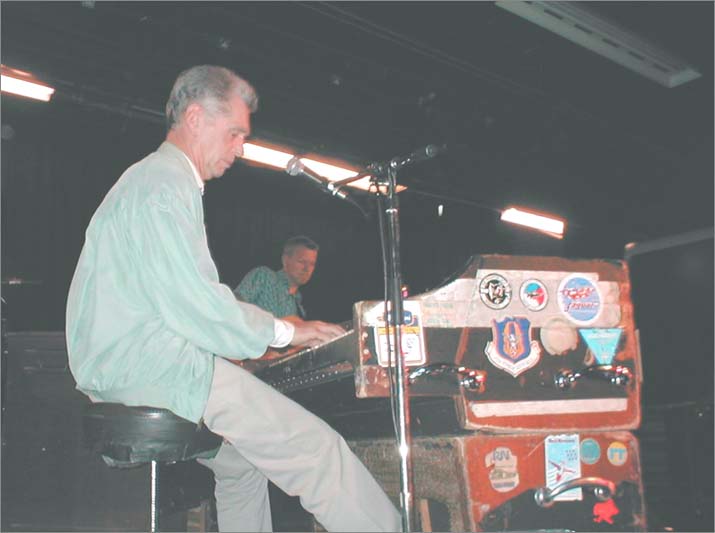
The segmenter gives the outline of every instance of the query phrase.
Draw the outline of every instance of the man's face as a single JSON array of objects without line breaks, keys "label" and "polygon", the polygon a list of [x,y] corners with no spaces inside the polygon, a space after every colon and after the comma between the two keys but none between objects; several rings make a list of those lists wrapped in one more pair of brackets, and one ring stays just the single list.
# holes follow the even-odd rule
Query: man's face
[{"label": "man's face", "polygon": [[314,270],[317,261],[318,251],[309,249],[301,246],[294,249],[292,253],[284,254],[282,257],[283,268],[288,278],[289,282],[292,286],[299,287],[306,284],[310,279]]},{"label": "man's face", "polygon": [[240,96],[234,94],[228,101],[228,112],[224,113],[217,112],[213,115],[203,108],[199,127],[196,134],[198,167],[199,173],[204,181],[223,175],[228,168],[234,163],[235,159],[242,156],[244,142],[250,131],[250,109]]}]

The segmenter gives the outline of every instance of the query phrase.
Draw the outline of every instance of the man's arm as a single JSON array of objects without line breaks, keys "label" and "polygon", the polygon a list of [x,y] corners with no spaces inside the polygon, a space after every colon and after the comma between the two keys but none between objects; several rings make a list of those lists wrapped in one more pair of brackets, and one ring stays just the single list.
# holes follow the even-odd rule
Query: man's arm
[{"label": "man's arm", "polygon": [[339,325],[318,321],[301,321],[298,323],[294,323],[295,331],[291,345],[301,345],[316,346],[344,334],[345,330]]},{"label": "man's arm", "polygon": [[255,306],[237,301],[229,287],[219,283],[217,272],[209,251],[202,225],[179,197],[170,190],[165,190],[149,199],[137,215],[137,231],[135,237],[137,261],[141,263],[144,272],[143,281],[146,297],[150,299],[167,326],[195,345],[220,356],[240,358],[260,357],[274,338],[274,317]]}]

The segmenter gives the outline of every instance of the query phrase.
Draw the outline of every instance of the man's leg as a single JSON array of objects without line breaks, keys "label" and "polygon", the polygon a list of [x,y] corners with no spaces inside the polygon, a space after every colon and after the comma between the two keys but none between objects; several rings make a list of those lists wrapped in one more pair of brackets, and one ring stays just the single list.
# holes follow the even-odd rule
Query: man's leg
[{"label": "man's leg", "polygon": [[211,459],[196,459],[199,463],[211,469],[214,473],[216,484],[215,493],[219,531],[242,532],[272,532],[272,525],[266,477],[252,465],[230,444],[224,442],[216,456]]},{"label": "man's leg", "polygon": [[204,414],[204,422],[210,430],[225,437],[239,451],[242,458],[252,464],[289,495],[298,495],[304,508],[315,515],[322,525],[331,531],[401,531],[400,515],[369,472],[349,448],[342,437],[320,419],[241,368],[220,358],[216,358],[212,388]]}]

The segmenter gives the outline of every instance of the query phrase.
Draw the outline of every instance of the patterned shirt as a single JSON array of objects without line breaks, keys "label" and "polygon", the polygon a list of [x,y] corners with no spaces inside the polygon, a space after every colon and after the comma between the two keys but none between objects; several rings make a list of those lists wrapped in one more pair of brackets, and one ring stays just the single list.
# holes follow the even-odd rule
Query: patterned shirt
[{"label": "patterned shirt", "polygon": [[294,315],[305,318],[305,312],[302,305],[302,296],[298,290],[293,294],[289,293],[290,283],[284,270],[274,271],[265,266],[260,266],[247,273],[234,291],[235,296],[242,301],[254,304],[279,318]]}]

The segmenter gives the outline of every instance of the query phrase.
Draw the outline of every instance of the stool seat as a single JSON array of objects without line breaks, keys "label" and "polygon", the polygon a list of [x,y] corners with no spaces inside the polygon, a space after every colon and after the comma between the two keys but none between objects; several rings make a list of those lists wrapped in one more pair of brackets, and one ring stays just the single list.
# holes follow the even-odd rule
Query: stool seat
[{"label": "stool seat", "polygon": [[212,432],[201,422],[197,424],[178,416],[166,409],[144,406],[130,406],[114,403],[93,403],[86,406],[83,418],[84,441],[87,447],[101,454],[106,464],[113,467],[125,468],[151,462],[170,463],[198,458],[210,458],[215,456],[223,441],[222,437]]}]

